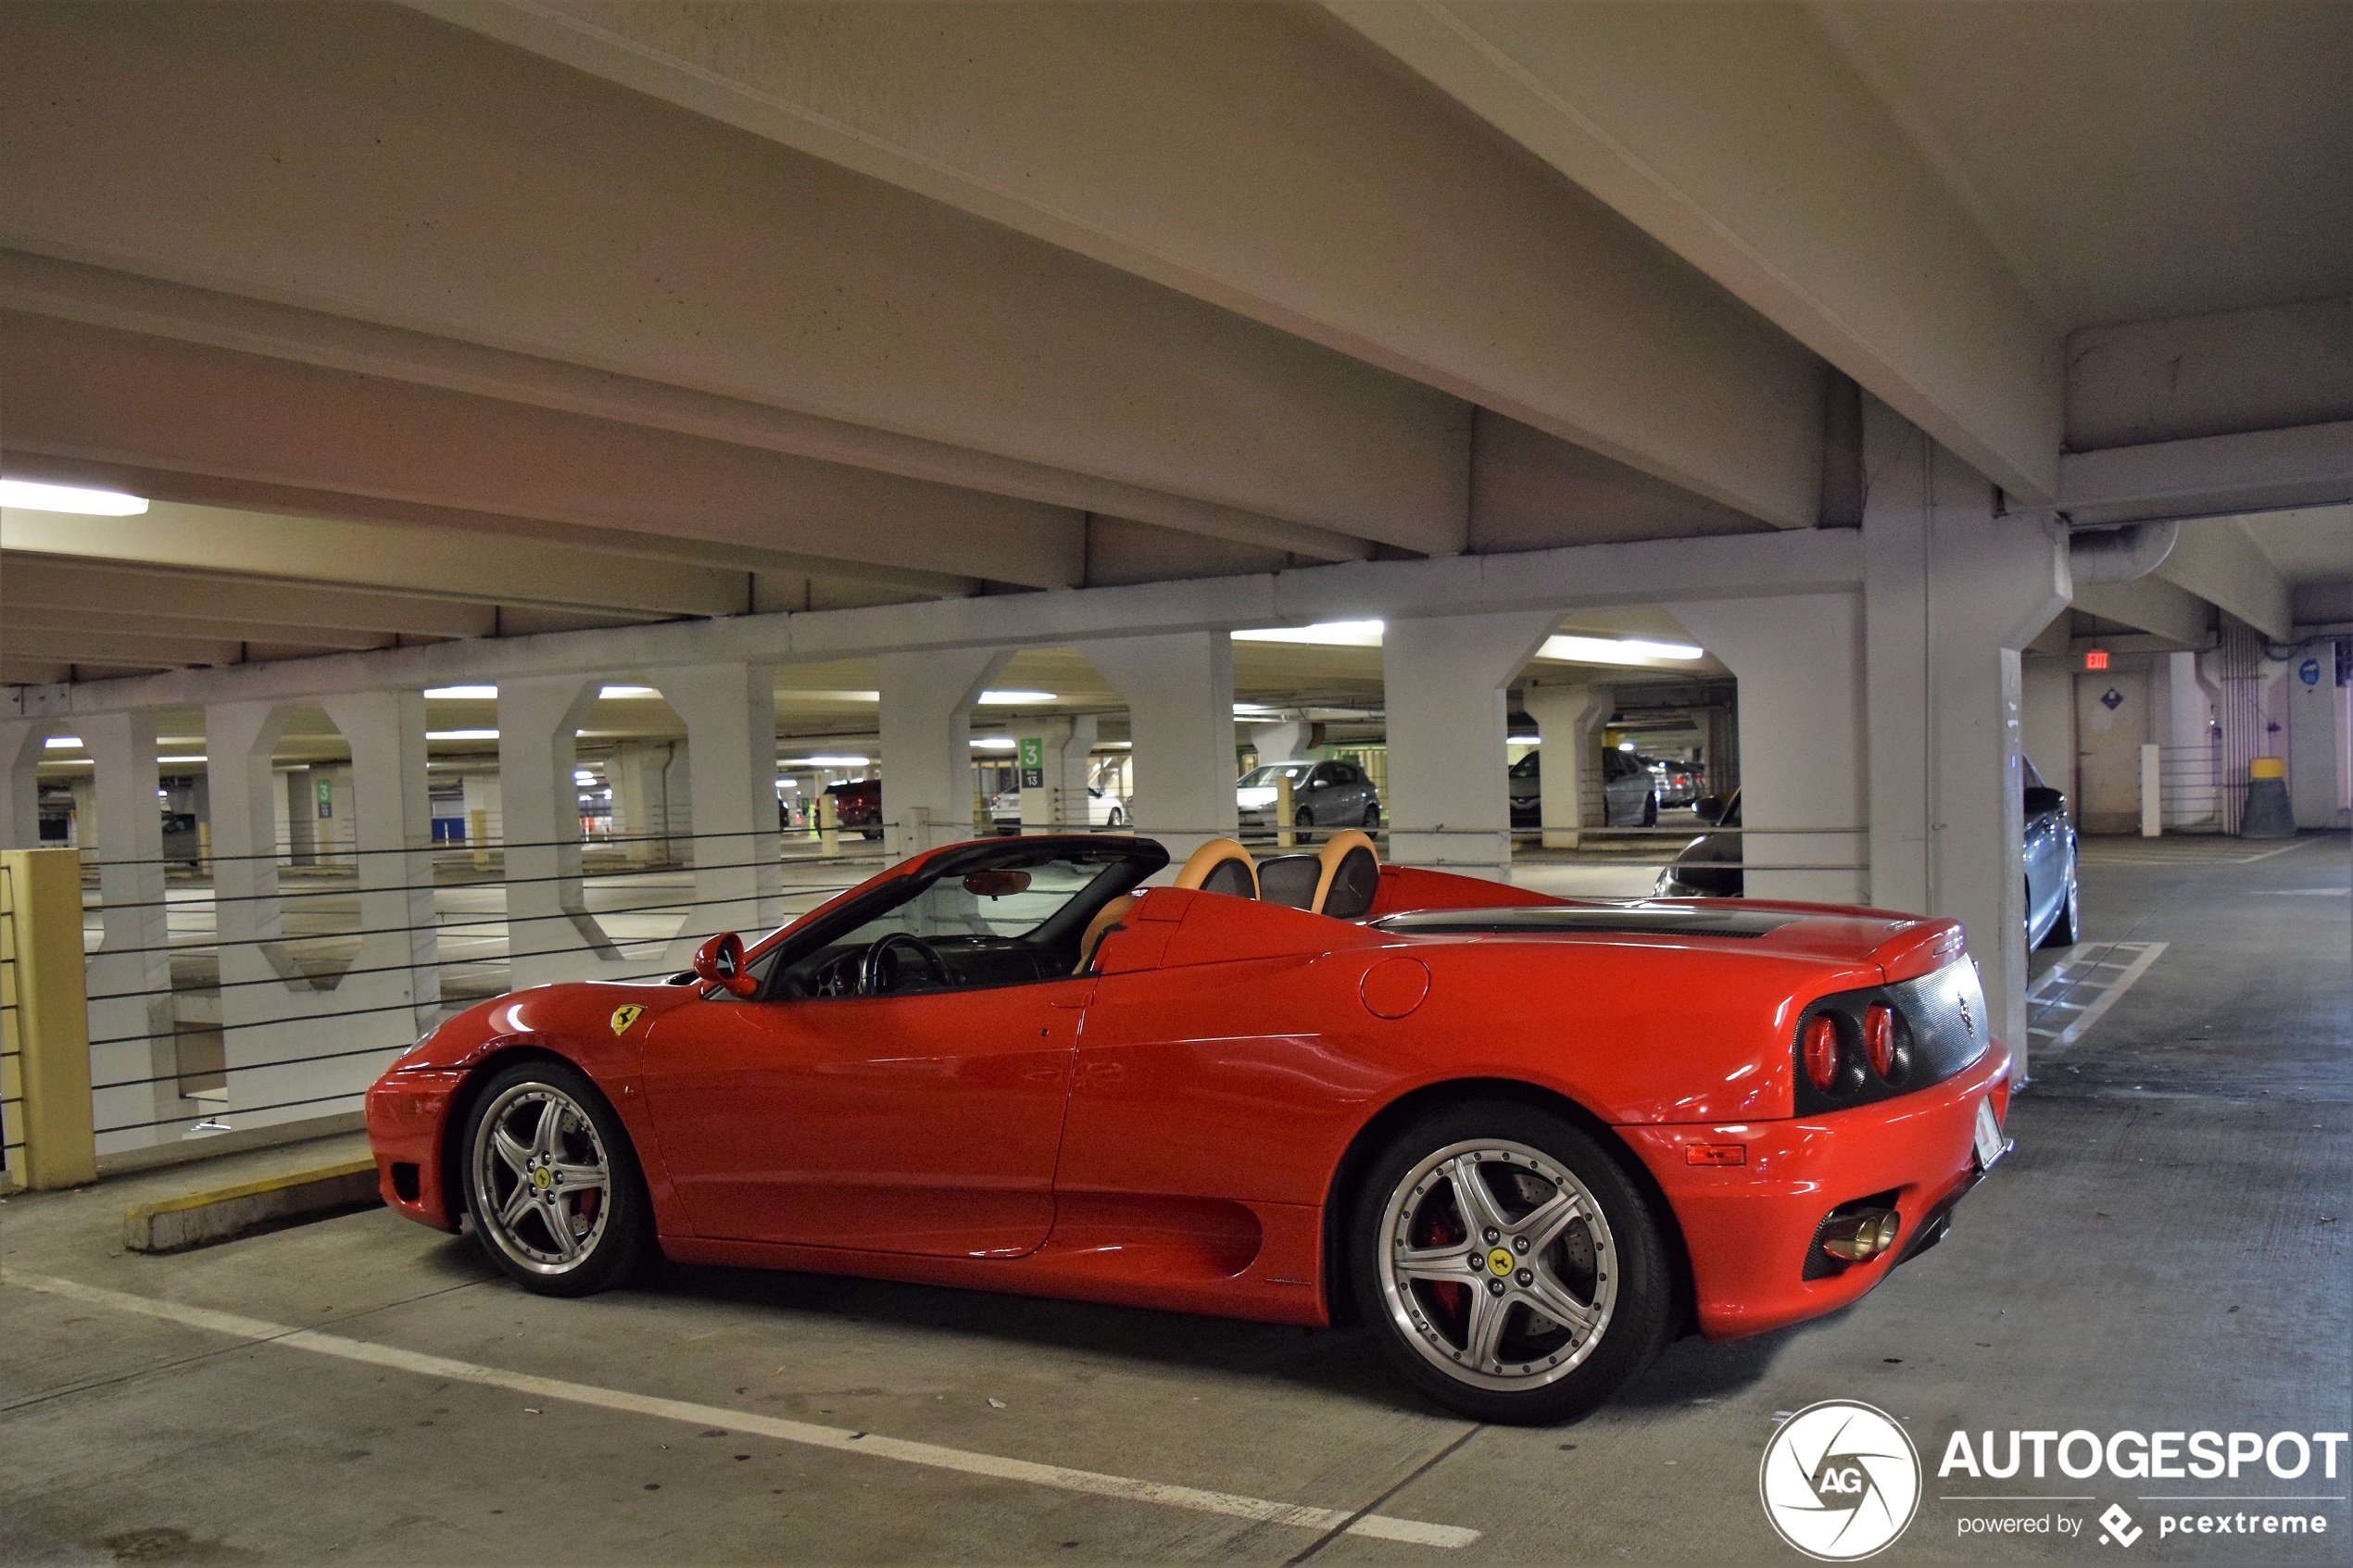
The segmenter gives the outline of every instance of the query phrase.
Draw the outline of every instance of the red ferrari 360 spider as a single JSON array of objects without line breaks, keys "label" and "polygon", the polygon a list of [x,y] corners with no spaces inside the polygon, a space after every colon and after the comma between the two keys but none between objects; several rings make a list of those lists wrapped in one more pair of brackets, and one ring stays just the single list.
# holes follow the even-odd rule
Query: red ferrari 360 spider
[{"label": "red ferrari 360 spider", "polygon": [[939,848],[889,870],[757,943],[721,935],[668,983],[552,985],[483,1003],[435,1029],[372,1086],[367,1118],[387,1203],[422,1223],[456,1231],[467,1216],[496,1265],[532,1290],[574,1296],[616,1284],[655,1249],[680,1261],[872,1275],[1317,1325],[1361,1316],[1406,1377],[1440,1402],[1485,1420],[1554,1421],[1604,1400],[1680,1333],[1749,1335],[1841,1308],[1945,1233],[1951,1209],[2002,1151],[2010,1073],[1956,923],[1860,909],[1734,901],[1568,902],[1446,872],[1381,866],[1363,834],[1340,833],[1320,850],[1258,860],[1224,839],[1195,852],[1169,885],[1147,886],[1171,858],[1152,840],[1111,834],[1001,838]]}]

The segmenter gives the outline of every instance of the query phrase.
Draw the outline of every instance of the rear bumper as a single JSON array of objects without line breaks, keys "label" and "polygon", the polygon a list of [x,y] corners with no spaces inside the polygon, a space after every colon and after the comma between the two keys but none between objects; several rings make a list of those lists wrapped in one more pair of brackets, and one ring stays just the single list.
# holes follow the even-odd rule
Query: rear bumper
[{"label": "rear bumper", "polygon": [[366,1126],[378,1170],[379,1189],[387,1207],[420,1223],[454,1233],[459,1227],[459,1210],[445,1189],[441,1154],[448,1114],[458,1088],[467,1075],[461,1071],[426,1070],[387,1073],[368,1090],[365,1105]]},{"label": "rear bumper", "polygon": [[[1657,1180],[1679,1221],[1691,1260],[1701,1331],[1709,1338],[1730,1338],[1780,1327],[1845,1307],[1875,1286],[1980,1177],[1972,1151],[1977,1107],[1988,1097],[2006,1123],[2010,1085],[2009,1053],[1997,1044],[1971,1067],[1930,1089],[1849,1110],[1790,1121],[1697,1125],[1627,1126],[1617,1129]],[[1891,1190],[1902,1223],[1896,1246],[1881,1257],[1810,1281],[1803,1276],[1818,1228],[1831,1208]],[[1744,1145],[1745,1164],[1734,1167],[1692,1165],[1684,1151],[1692,1143]]]}]

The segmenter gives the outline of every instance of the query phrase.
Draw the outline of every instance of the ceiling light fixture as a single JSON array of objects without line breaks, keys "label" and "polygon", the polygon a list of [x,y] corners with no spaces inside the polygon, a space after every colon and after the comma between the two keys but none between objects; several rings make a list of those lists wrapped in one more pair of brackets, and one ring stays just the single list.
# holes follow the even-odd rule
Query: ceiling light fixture
[{"label": "ceiling light fixture", "polygon": [[460,730],[429,731],[426,738],[430,741],[494,741],[499,738],[500,732],[496,729],[459,729]]},{"label": "ceiling light fixture", "polygon": [[654,687],[641,684],[620,684],[600,686],[599,696],[603,699],[627,699],[658,698],[661,694]]},{"label": "ceiling light fixture", "polygon": [[122,493],[0,478],[0,507],[94,516],[126,516],[143,514],[149,510],[149,500]]},{"label": "ceiling light fixture", "polygon": [[1026,690],[988,690],[981,693],[977,700],[981,706],[1013,706],[1052,702],[1058,700],[1057,694],[1046,691]]},{"label": "ceiling light fixture", "polygon": [[1013,738],[1002,736],[985,736],[973,738],[970,745],[974,749],[992,751],[1013,751],[1017,744]]},{"label": "ceiling light fixture", "polygon": [[820,755],[806,758],[782,759],[780,765],[793,767],[833,768],[853,768],[869,766],[871,759],[859,755]]},{"label": "ceiling light fixture", "polygon": [[1385,624],[1380,619],[1315,623],[1303,627],[1241,630],[1231,633],[1234,641],[1289,645],[1375,647],[1381,646]]},{"label": "ceiling light fixture", "polygon": [[80,736],[51,736],[45,738],[44,742],[44,749],[81,749],[83,746],[83,742]]},{"label": "ceiling light fixture", "polygon": [[1536,657],[1550,660],[1629,666],[1642,666],[1663,660],[1686,661],[1703,659],[1705,650],[1695,646],[1632,638],[1620,639],[1577,634],[1558,634],[1546,639]]},{"label": "ceiling light fixture", "polygon": [[158,764],[199,764],[208,762],[207,755],[173,755],[157,757]]}]

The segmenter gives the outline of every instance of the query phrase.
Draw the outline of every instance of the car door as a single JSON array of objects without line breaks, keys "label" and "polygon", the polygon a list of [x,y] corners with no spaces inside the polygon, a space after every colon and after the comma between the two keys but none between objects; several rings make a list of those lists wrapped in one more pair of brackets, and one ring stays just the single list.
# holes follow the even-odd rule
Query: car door
[{"label": "car door", "polygon": [[2062,824],[2059,812],[2048,804],[2050,795],[2031,761],[2021,760],[2023,803],[2021,858],[2027,901],[2026,922],[2030,939],[2046,924],[2062,892]]},{"label": "car door", "polygon": [[1024,985],[900,996],[704,1000],[665,1015],[648,1035],[644,1076],[663,1162],[694,1233],[704,1237],[935,1255],[1021,1255],[1041,1244],[1052,1224],[1051,1181],[1080,1018],[1094,982],[1079,977]]}]

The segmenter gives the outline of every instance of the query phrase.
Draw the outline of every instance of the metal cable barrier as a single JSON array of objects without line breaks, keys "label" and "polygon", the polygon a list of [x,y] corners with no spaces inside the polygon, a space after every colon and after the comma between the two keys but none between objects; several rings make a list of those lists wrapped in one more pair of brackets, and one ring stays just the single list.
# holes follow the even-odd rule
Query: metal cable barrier
[{"label": "metal cable barrier", "polygon": [[[675,972],[674,949],[699,908],[723,920],[791,919],[855,885],[885,863],[878,846],[843,853],[841,840],[789,830],[366,848],[341,845],[301,865],[285,853],[82,862],[92,1111],[101,1153],[356,1110],[366,1088],[424,1029],[518,985],[569,978],[653,982]],[[1698,822],[1578,830],[1576,850],[1543,849],[1545,830],[1377,824],[1368,830],[1384,853],[1401,847],[1414,864],[1501,873],[1525,860],[1524,877],[1587,867],[1652,874],[1696,838],[1715,840],[1709,872],[1741,872],[1749,838],[1786,840],[1787,858],[1758,851],[1755,872],[1861,876],[1861,830],[1723,828]],[[1335,829],[1021,823],[1018,834],[1134,833],[1170,839],[1173,852],[1212,836],[1239,837],[1254,853],[1311,852]],[[911,851],[972,836],[971,823],[918,818],[888,824]],[[13,1022],[0,1084],[7,1160],[22,1146]],[[107,871],[144,872],[144,897],[107,903],[98,888]],[[582,859],[551,871],[514,859],[527,850]],[[0,950],[0,1008],[13,1008],[8,953]],[[236,872],[245,891],[220,892],[223,872]],[[636,845],[651,848],[646,859],[623,858]],[[306,885],[271,885],[290,872]]]}]

